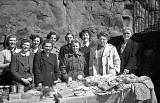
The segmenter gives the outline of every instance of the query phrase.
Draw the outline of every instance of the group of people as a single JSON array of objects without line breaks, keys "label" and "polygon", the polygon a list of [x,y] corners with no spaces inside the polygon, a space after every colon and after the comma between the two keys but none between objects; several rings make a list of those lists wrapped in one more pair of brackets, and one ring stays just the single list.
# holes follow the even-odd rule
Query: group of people
[{"label": "group of people", "polygon": [[61,47],[57,46],[56,42],[60,39],[56,32],[51,32],[47,35],[46,40],[43,41],[39,35],[31,35],[29,39],[22,39],[20,43],[19,50],[17,44],[17,37],[14,35],[9,35],[6,41],[7,48],[1,51],[0,52],[0,85],[9,85],[13,84],[20,85],[24,85],[26,91],[35,86],[41,87],[45,86],[49,87],[60,81],[67,82],[74,80],[80,80],[87,76],[104,75],[110,74],[115,75],[133,73],[136,69],[136,45],[130,38],[133,34],[131,29],[125,28],[123,32],[124,43],[118,47],[112,46],[114,45],[107,43],[110,38],[110,34],[104,32],[100,32],[97,36],[98,41],[92,41],[92,36],[90,30],[86,29],[82,30],[79,34],[79,36],[83,41],[82,45],[77,39],[75,39],[73,33],[68,33],[65,35],[65,39],[67,42],[67,44]]}]

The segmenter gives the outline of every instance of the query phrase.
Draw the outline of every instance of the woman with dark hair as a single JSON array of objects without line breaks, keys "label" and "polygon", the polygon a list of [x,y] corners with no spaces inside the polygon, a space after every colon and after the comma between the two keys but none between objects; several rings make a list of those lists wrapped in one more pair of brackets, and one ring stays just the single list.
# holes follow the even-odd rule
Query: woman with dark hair
[{"label": "woman with dark hair", "polygon": [[51,51],[53,47],[53,45],[51,41],[49,40],[45,40],[42,45],[42,47],[43,51],[36,53],[34,59],[33,65],[35,80],[36,85],[40,87],[45,86],[49,86],[50,88],[53,84],[54,86],[54,80],[55,82],[58,78],[59,80],[60,72],[58,67],[57,58],[56,54],[51,53]]},{"label": "woman with dark hair", "polygon": [[14,83],[18,85],[23,85],[25,87],[24,90],[25,91],[30,90],[33,85],[33,71],[32,73],[33,62],[34,54],[30,52],[30,48],[31,44],[29,39],[22,39],[21,42],[20,46],[22,50],[20,51],[22,52],[16,53],[12,56],[11,65],[11,72],[13,75],[14,79]]},{"label": "woman with dark hair", "polygon": [[62,59],[63,61],[65,54],[68,54],[72,52],[71,47],[71,43],[74,38],[74,35],[72,33],[68,33],[65,35],[65,39],[67,42],[68,43],[60,48],[59,57],[60,63],[61,61]]},{"label": "woman with dark hair", "polygon": [[115,75],[119,74],[120,70],[120,58],[116,49],[113,45],[109,44],[108,41],[110,37],[108,36],[110,35],[104,32],[100,32],[97,36],[97,37],[99,41],[98,45],[93,48],[91,48],[90,55],[89,71],[90,75],[105,75],[110,74]]},{"label": "woman with dark hair", "polygon": [[59,34],[58,36],[56,32],[51,32],[53,31],[49,32],[49,34],[47,34],[47,39],[49,39],[53,41],[54,43],[58,41],[60,38]]},{"label": "woman with dark hair", "polygon": [[53,53],[57,55],[57,57],[58,57],[60,49],[60,48],[56,43],[59,39],[60,38],[58,34],[57,36],[57,33],[51,31],[47,36],[47,39],[52,41],[53,45],[53,47],[51,51],[51,53]]},{"label": "woman with dark hair", "polygon": [[21,49],[17,49],[17,39],[16,35],[9,35],[6,40],[5,42],[5,46],[6,45],[4,50],[0,51],[0,84],[2,85],[6,85],[11,84],[11,77],[12,79],[10,72],[10,71],[11,55],[15,53],[17,53],[21,51]]},{"label": "woman with dark hair", "polygon": [[66,81],[64,82],[69,82],[73,80],[75,80],[82,79],[84,76],[84,68],[86,67],[86,63],[84,58],[83,53],[82,53],[79,51],[80,47],[80,42],[76,40],[73,40],[71,43],[72,48],[72,52],[68,54],[65,54],[65,60],[64,58],[61,66],[60,64],[62,76],[62,80]]},{"label": "woman with dark hair", "polygon": [[31,51],[32,53],[36,53],[41,51],[41,44],[43,41],[43,39],[38,35],[34,35],[34,34],[30,36],[30,38],[32,41]]},{"label": "woman with dark hair", "polygon": [[91,41],[91,32],[89,30],[85,29],[83,30],[79,33],[79,37],[83,40],[83,45],[80,49],[81,52],[84,53],[85,61],[86,59],[86,65],[87,63],[85,70],[84,68],[84,72],[85,76],[89,76],[89,66],[90,52],[90,48],[92,48],[97,44],[95,42]]}]

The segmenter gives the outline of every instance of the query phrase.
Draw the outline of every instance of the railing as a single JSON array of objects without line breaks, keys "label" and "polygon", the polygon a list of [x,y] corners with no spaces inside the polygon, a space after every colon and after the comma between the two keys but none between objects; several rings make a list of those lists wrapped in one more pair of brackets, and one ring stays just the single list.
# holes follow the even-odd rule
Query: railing
[{"label": "railing", "polygon": [[133,2],[133,30],[135,33],[140,32],[155,31],[160,30],[160,0],[135,0],[131,1]]}]

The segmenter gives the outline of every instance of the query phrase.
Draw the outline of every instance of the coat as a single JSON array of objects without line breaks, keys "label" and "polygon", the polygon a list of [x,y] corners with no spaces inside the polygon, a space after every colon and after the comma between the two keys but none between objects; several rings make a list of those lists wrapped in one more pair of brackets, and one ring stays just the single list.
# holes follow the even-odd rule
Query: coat
[{"label": "coat", "polygon": [[29,63],[29,70],[27,70],[25,66],[24,67],[25,62],[22,58],[22,55],[19,53],[15,53],[17,54],[12,55],[11,62],[11,72],[14,78],[15,82],[20,83],[22,83],[23,84],[21,80],[21,78],[25,78],[25,79],[29,77],[33,78],[33,62],[34,54],[32,53],[31,52],[28,58],[29,60],[28,59]]},{"label": "coat", "polygon": [[44,51],[42,51],[40,52],[35,54],[34,60],[33,69],[35,78],[35,82],[38,86],[39,83],[42,83],[43,86],[51,86],[53,85],[55,80],[57,80],[57,78],[59,78],[60,71],[59,70],[57,60],[56,54],[54,54],[50,53],[48,58],[46,54]]},{"label": "coat", "polygon": [[84,56],[86,63],[86,68],[84,70],[84,74],[86,77],[89,76],[89,67],[90,53],[90,49],[94,47],[96,44],[95,42],[91,42],[88,47],[86,46],[81,47],[80,50],[83,54],[84,52]]},{"label": "coat", "polygon": [[78,75],[80,75],[84,76],[84,70],[86,67],[86,63],[83,53],[79,52],[78,54],[72,54],[74,53],[66,54],[65,53],[65,58],[62,63],[63,65],[60,65],[61,68],[62,66],[64,67],[62,68],[61,69],[62,76],[62,80],[66,82],[68,81],[68,77],[72,77],[73,80],[77,80]]},{"label": "coat", "polygon": [[[103,52],[102,57],[102,68],[105,73],[106,71],[106,74],[111,74],[115,75],[119,73],[120,71],[120,58],[116,49],[113,45],[109,44],[106,44],[106,45]],[[89,70],[89,74],[92,75],[97,75],[99,70],[96,68],[98,68],[97,65],[97,46],[96,46],[92,48],[91,47],[90,55]],[[103,75],[105,75],[104,73]]]},{"label": "coat", "polygon": [[59,58],[60,61],[64,59],[66,53],[67,54],[72,53],[71,44],[67,44],[65,45],[60,48],[58,60]]},{"label": "coat", "polygon": [[135,71],[137,68],[136,63],[137,65],[137,59],[136,55],[138,48],[138,46],[136,42],[133,42],[130,38],[127,42],[126,46],[121,54],[121,46],[123,45],[118,46],[117,49],[118,52],[120,56],[121,61],[120,70],[122,74],[124,70],[124,69],[128,69],[130,72],[131,73],[135,73]]}]

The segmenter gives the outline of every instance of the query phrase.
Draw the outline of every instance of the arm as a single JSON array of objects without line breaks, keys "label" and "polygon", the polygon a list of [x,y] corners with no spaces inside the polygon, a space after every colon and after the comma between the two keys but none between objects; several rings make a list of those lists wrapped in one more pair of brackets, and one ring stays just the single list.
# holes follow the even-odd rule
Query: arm
[{"label": "arm", "polygon": [[[1,51],[0,54],[0,70],[3,71],[3,69],[9,67],[10,63],[9,59],[8,61],[6,60],[5,59],[7,55],[5,55],[4,51]],[[10,59],[11,59],[11,58],[10,57]]]},{"label": "arm", "polygon": [[53,54],[55,59],[54,58],[55,62],[54,67],[54,72],[57,80],[60,76],[60,71],[58,66],[58,62],[56,54]]},{"label": "arm", "polygon": [[61,47],[59,53],[59,58],[58,56],[59,62],[59,67],[63,65],[63,62],[62,64],[63,60],[62,57],[63,59],[63,47]]},{"label": "arm", "polygon": [[67,82],[68,76],[66,69],[67,67],[66,60],[64,59],[62,60],[61,58],[61,63],[59,67],[60,67],[61,74],[62,78],[61,76],[62,80],[63,81]]},{"label": "arm", "polygon": [[93,60],[92,49],[90,49],[90,54],[89,58],[90,56],[89,61],[89,76],[93,76]]},{"label": "arm", "polygon": [[96,58],[97,60],[97,56],[96,56],[93,55],[94,53],[95,52],[95,55],[97,55],[97,49],[96,51],[92,51],[94,50],[91,48],[90,51],[89,65],[89,76],[94,76],[98,74],[96,68],[97,65],[95,65],[97,62]]},{"label": "arm", "polygon": [[40,62],[41,64],[40,59],[41,59],[37,53],[36,53],[34,57],[33,64],[33,71],[35,79],[35,83],[38,84],[43,82],[44,81],[42,75],[41,76],[41,72],[40,68],[41,70]]},{"label": "arm", "polygon": [[18,74],[18,69],[20,68],[17,68],[18,66],[17,56],[16,58],[17,54],[14,55],[12,55],[11,60],[11,72],[13,76],[14,76],[17,81],[22,81],[21,78],[23,78],[19,72]]},{"label": "arm", "polygon": [[61,47],[59,52],[59,56],[58,59],[61,60],[64,56],[64,54],[63,47]]},{"label": "arm", "polygon": [[114,68],[119,75],[120,71],[120,61],[121,63],[119,55],[115,47],[113,47],[113,62]]}]

